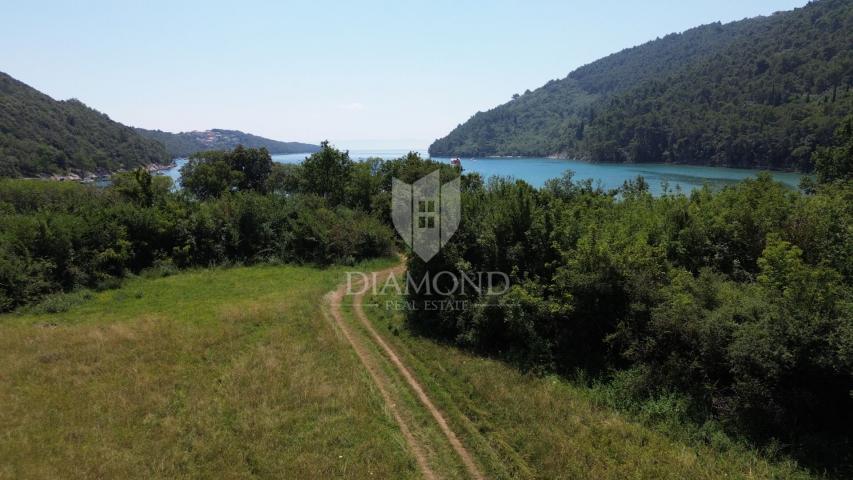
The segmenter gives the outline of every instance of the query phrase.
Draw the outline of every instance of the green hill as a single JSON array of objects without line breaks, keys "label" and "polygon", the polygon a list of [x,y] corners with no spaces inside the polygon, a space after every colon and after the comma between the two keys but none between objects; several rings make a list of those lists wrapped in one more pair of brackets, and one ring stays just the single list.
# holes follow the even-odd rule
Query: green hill
[{"label": "green hill", "polygon": [[715,23],[674,34],[617,53],[575,70],[564,79],[553,81],[492,110],[475,114],[471,119],[431,145],[430,152],[433,156],[554,155],[613,162],[662,162],[809,170],[812,151],[828,141],[843,117],[853,111],[853,2],[842,0],[819,0],[797,10],[726,24]]},{"label": "green hill", "polygon": [[170,159],[162,145],[139,135],[131,128],[111,120],[108,116],[88,107],[77,99],[57,101],[0,71],[0,176],[33,176],[57,173],[103,173],[166,161]]},{"label": "green hill", "polygon": [[321,148],[317,145],[295,142],[283,142],[269,139],[235,130],[211,129],[213,130],[175,133],[137,128],[136,131],[143,136],[157,141],[164,145],[170,156],[175,157],[185,157],[200,151],[217,150],[231,150],[240,145],[249,148],[257,148],[264,147],[272,154],[309,153],[314,153]]}]

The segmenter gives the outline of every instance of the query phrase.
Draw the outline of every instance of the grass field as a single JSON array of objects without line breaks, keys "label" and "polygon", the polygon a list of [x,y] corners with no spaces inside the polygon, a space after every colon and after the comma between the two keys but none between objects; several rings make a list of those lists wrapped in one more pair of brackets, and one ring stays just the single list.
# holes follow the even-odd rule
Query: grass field
[{"label": "grass field", "polygon": [[[341,269],[322,270],[292,267],[257,267],[192,272],[155,280],[132,279],[121,289],[102,293],[64,313],[49,315],[0,315],[0,478],[416,478],[418,472],[394,422],[384,412],[384,405],[356,357],[320,311],[321,298],[342,279]],[[381,267],[382,262],[360,268]]]},{"label": "grass field", "polygon": [[[343,268],[263,267],[195,271],[158,279],[131,279],[120,289],[98,293],[62,313],[0,315],[0,478],[420,478],[420,471],[399,428],[362,363],[322,307],[323,296],[343,280]],[[524,375],[506,365],[409,335],[398,313],[369,307],[366,314],[419,380],[489,478],[805,478],[792,464],[766,462],[750,451],[680,443],[596,404],[583,389],[559,379]],[[368,347],[370,359],[389,382],[390,393],[424,449],[437,478],[466,478],[464,469],[431,418],[354,317],[352,306],[343,306],[345,320]],[[385,268],[395,263],[388,259],[358,266],[360,270]]]}]

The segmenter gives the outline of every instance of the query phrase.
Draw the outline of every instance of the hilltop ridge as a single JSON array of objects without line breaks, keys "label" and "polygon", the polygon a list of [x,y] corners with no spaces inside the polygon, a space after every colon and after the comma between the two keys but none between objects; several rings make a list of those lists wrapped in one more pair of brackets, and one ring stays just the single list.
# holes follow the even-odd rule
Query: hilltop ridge
[{"label": "hilltop ridge", "polygon": [[564,156],[600,162],[661,162],[810,171],[812,153],[831,139],[833,132],[853,109],[853,2],[842,0],[818,0],[798,9],[726,24],[716,23],[669,35],[611,55],[572,71],[565,79],[551,81],[487,112],[480,112],[429,146],[433,156]]}]

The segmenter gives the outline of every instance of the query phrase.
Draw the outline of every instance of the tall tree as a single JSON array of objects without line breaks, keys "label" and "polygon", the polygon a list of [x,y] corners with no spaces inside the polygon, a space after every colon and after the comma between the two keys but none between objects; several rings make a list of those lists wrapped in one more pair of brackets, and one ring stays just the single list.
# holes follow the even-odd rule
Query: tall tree
[{"label": "tall tree", "polygon": [[841,127],[837,130],[835,138],[835,145],[827,147],[821,147],[814,153],[815,172],[820,183],[846,182],[853,181],[853,116],[849,116]]},{"label": "tall tree", "polygon": [[187,164],[181,169],[182,183],[183,187],[197,198],[201,199],[214,198],[229,192],[240,191],[253,191],[263,193],[267,190],[269,178],[273,169],[273,163],[271,157],[265,148],[255,149],[239,146],[230,152],[214,151],[198,153],[192,156]]},{"label": "tall tree", "polygon": [[304,189],[306,193],[311,193],[325,198],[330,204],[335,205],[342,203],[345,197],[345,189],[352,174],[354,162],[350,158],[348,151],[341,151],[331,146],[327,140],[321,143],[321,150],[306,158],[303,164]]}]

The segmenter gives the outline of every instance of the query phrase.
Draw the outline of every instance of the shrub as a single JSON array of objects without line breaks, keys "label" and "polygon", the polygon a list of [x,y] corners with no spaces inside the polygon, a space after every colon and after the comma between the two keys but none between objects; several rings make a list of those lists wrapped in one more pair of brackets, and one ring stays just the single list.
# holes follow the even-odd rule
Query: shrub
[{"label": "shrub", "polygon": [[71,309],[72,307],[82,303],[92,298],[92,292],[85,290],[81,290],[69,293],[58,293],[50,294],[45,297],[38,303],[29,308],[30,312],[38,314],[52,314],[65,312]]}]

